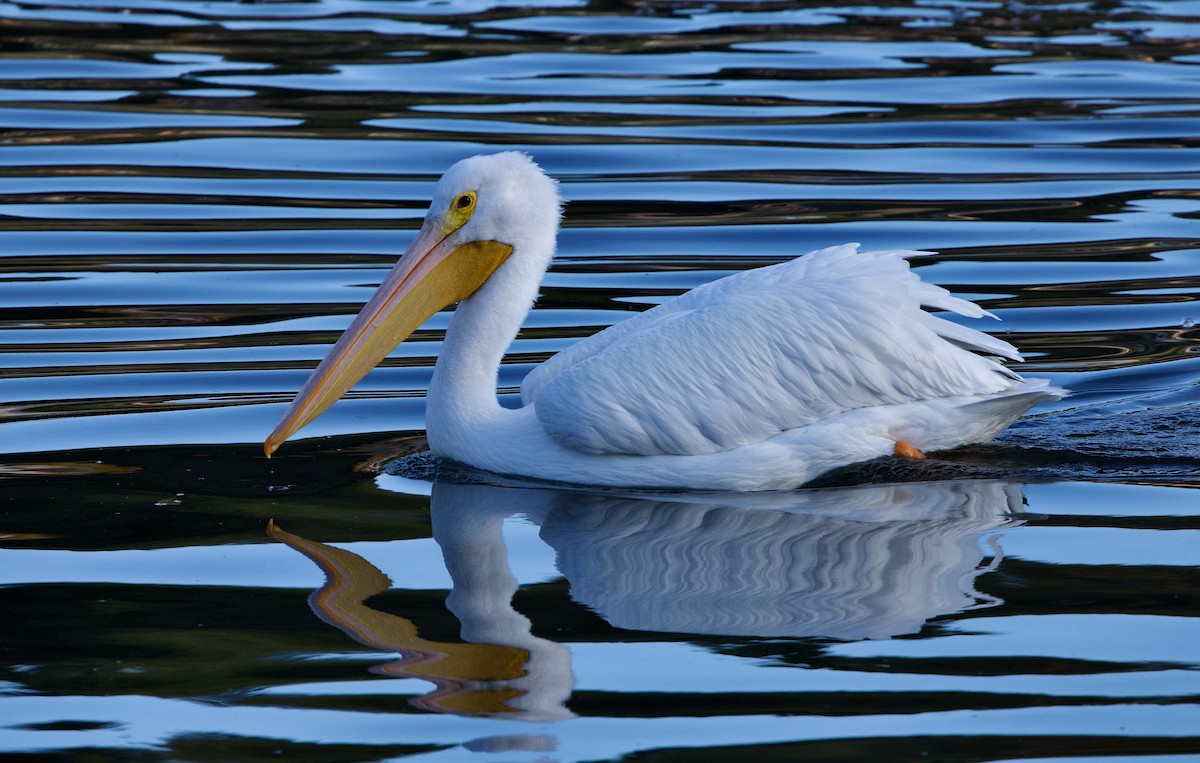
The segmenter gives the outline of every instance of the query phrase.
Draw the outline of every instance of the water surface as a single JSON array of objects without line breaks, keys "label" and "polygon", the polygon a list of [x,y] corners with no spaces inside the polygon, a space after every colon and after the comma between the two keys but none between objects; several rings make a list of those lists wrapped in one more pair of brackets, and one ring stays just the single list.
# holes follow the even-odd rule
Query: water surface
[{"label": "water surface", "polygon": [[[207,2],[125,0],[104,4],[0,1],[0,612],[0,752],[16,760],[796,760],[1200,759],[1200,550],[1198,364],[1200,269],[1200,7],[1195,2],[786,4],[782,3]],[[558,258],[498,380],[507,397],[533,365],[582,337],[712,279],[843,241],[932,252],[913,261],[922,277],[979,302],[1002,320],[983,326],[1022,348],[1026,371],[1075,392],[1012,429],[999,442],[918,464],[881,463],[829,476],[821,489],[763,496],[556,491],[430,471],[421,460],[424,392],[449,313],[438,314],[343,401],[267,462],[260,447],[285,405],[418,228],[434,179],[458,158],[511,147],[530,152],[562,185],[568,204]]]}]

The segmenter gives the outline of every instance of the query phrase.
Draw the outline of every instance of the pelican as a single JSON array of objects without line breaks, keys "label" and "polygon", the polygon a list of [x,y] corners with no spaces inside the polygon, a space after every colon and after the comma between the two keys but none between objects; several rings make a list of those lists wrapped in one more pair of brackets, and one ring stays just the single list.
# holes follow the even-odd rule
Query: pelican
[{"label": "pelican", "polygon": [[1001,364],[1000,359],[1021,360],[1017,349],[1007,342],[930,314],[922,306],[976,318],[991,314],[912,274],[906,259],[922,252],[860,250],[857,244],[840,245],[708,283],[576,343],[530,372],[522,384],[520,409],[502,408],[495,393],[499,363],[530,309],[556,248],[562,203],[556,183],[522,152],[464,158],[449,169],[436,185],[429,212],[412,244],[300,391],[265,444],[266,455],[325,410],[435,312],[457,302],[427,393],[427,432],[430,449],[436,456],[499,474],[598,486],[749,491],[793,489],[834,468],[886,456],[910,456],[991,440],[1037,403],[1059,399],[1066,393],[1042,379],[1024,379]]}]

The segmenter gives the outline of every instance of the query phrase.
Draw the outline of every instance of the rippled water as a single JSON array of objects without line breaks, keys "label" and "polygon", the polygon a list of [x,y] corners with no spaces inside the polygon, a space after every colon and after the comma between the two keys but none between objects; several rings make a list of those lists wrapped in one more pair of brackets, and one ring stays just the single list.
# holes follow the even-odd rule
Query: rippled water
[{"label": "rippled water", "polygon": [[[431,1],[207,2],[120,0],[104,4],[0,2],[0,611],[0,750],[6,758],[101,760],[836,760],[1197,759],[1200,755],[1200,417],[1195,397],[1200,374],[1200,2],[1155,2],[665,3]],[[875,484],[759,496],[564,492],[491,484],[422,468],[423,392],[448,314],[439,314],[348,397],[268,463],[259,445],[295,391],[416,230],[434,179],[459,157],[512,146],[533,153],[570,199],[555,266],[500,375],[507,395],[533,365],[579,338],[710,279],[842,241],[938,251],[915,262],[922,276],[980,302],[1004,321],[990,326],[1027,353],[1026,369],[1076,392],[988,445],[917,465],[880,463],[830,476],[825,484]]]}]

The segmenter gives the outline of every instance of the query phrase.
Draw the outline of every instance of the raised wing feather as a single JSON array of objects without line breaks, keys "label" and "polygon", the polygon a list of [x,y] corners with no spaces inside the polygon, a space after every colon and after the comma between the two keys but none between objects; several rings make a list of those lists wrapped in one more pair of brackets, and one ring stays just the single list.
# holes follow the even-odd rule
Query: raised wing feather
[{"label": "raised wing feather", "polygon": [[523,400],[532,404],[545,431],[563,445],[586,453],[665,454],[693,455],[727,450],[854,409],[960,395],[988,395],[1008,389],[1017,377],[994,360],[971,351],[1019,359],[1016,349],[1006,342],[944,320],[920,309],[924,305],[978,318],[987,312],[915,277],[904,258],[916,252],[859,252],[855,243],[814,252],[790,262],[746,272],[708,284],[606,330],[559,353],[529,375],[522,387]]}]

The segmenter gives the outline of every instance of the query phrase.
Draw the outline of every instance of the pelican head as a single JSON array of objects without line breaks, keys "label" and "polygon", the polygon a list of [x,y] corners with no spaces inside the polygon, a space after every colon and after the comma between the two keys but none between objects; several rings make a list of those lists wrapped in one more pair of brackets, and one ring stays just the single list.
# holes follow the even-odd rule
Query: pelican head
[{"label": "pelican head", "polygon": [[429,211],[415,240],[307,381],[264,446],[268,457],[290,436],[320,415],[432,315],[449,305],[469,298],[497,272],[514,271],[514,276],[534,269],[540,277],[553,253],[561,206],[556,185],[527,155],[514,151],[468,158],[453,165],[437,183]]}]

